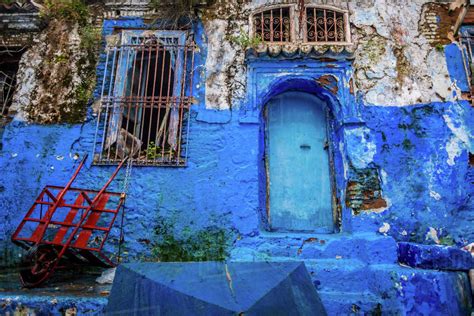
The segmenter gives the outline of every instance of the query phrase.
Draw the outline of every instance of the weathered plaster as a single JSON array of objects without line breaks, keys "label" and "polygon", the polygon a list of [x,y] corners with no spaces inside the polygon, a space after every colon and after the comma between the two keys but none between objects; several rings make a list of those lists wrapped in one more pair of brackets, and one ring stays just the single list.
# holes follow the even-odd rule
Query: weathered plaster
[{"label": "weathered plaster", "polygon": [[22,83],[14,95],[10,111],[11,115],[15,115],[17,120],[25,120],[48,124],[60,122],[67,123],[85,121],[87,100],[80,100],[82,94],[87,94],[94,83],[88,75],[88,69],[94,69],[95,65],[91,63],[94,52],[82,47],[79,27],[76,23],[72,25],[62,21],[52,20],[47,28],[34,40],[34,44],[22,55],[17,80]]},{"label": "weathered plaster", "polygon": [[375,0],[373,5],[363,10],[358,9],[356,2],[350,2],[352,27],[354,39],[358,47],[355,53],[354,68],[357,86],[367,104],[389,106],[397,106],[448,100],[454,100],[459,93],[453,94],[457,89],[450,80],[443,51],[440,52],[430,44],[424,34],[416,26],[422,23],[422,12],[427,1],[404,1],[390,2],[383,0]]},{"label": "weathered plaster", "polygon": [[[455,82],[450,81],[444,53],[434,43],[425,27],[417,27],[427,23],[437,34],[442,33],[444,37],[439,45],[447,44],[446,26],[448,4],[436,4],[434,14],[441,23],[426,22],[426,15],[430,12],[426,0],[388,2],[384,0],[375,0],[360,4],[359,2],[338,2],[330,3],[314,0],[305,3],[333,5],[342,9],[349,9],[353,43],[355,48],[353,65],[357,90],[367,104],[385,106],[399,106],[433,102],[454,100],[460,96],[459,90]],[[206,88],[206,108],[225,109],[239,105],[246,87],[245,73],[246,63],[241,52],[231,38],[248,32],[249,17],[252,11],[264,5],[271,5],[277,1],[251,1],[235,6],[236,1],[228,1],[225,5],[219,4],[208,11],[220,14],[220,18],[205,21],[206,34],[208,39],[210,54],[206,64],[207,73]],[[282,47],[290,52],[292,45],[304,51],[296,42]],[[269,55],[281,52],[281,48],[275,46],[269,50]],[[296,1],[287,1],[293,5]],[[322,52],[328,50],[322,46]],[[223,36],[224,29],[227,36]]]}]

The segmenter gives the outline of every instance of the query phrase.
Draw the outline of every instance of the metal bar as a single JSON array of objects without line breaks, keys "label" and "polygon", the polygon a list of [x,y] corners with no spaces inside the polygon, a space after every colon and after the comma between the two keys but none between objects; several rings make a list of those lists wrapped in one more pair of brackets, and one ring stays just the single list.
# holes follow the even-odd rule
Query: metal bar
[{"label": "metal bar", "polygon": [[[115,67],[117,56],[117,48],[114,48],[114,54],[112,68],[110,81],[109,85],[108,94],[110,96],[112,92],[112,87],[116,85],[114,85],[115,75]],[[109,131],[108,132],[108,127],[107,125],[104,129],[102,144],[101,149],[101,158],[103,158],[104,146],[105,146],[106,138]],[[104,122],[106,124],[108,124],[109,120],[109,107],[107,107],[105,115]],[[120,50],[119,58],[121,61],[121,55],[122,57],[124,51]],[[110,146],[108,149],[108,153],[110,153]],[[115,106],[115,103],[111,105]],[[104,80],[106,80],[105,77]]]},{"label": "metal bar", "polygon": [[274,40],[274,30],[273,26],[274,22],[273,17],[273,10],[270,10],[270,42],[273,42]]},{"label": "metal bar", "polygon": [[[137,91],[135,95],[137,96],[141,96],[142,77],[143,71],[143,57],[145,53],[145,46],[143,45],[140,47],[141,51],[140,70],[138,77],[138,84]],[[140,114],[139,112],[139,108],[138,103],[134,102],[135,109],[135,113],[133,123],[133,136],[137,137],[136,136],[137,130],[137,124],[143,124],[142,120],[138,120],[138,115],[143,115],[143,109]],[[131,151],[133,154],[135,147],[135,142],[132,142],[132,147]],[[140,148],[137,150],[139,150],[138,154],[137,159],[140,159]],[[132,85],[132,96],[133,94],[133,83]]]},{"label": "metal bar", "polygon": [[[148,141],[146,155],[146,160],[148,160],[148,154],[150,151],[150,146],[151,142],[150,140],[151,136],[151,132],[153,125],[152,125],[154,113],[154,101],[156,89],[157,73],[158,65],[159,49],[159,45],[156,45],[155,54],[155,65],[153,73],[153,77],[152,94],[151,96],[149,124],[148,133]],[[156,151],[156,145],[154,140],[153,142],[154,146],[153,150]],[[158,121],[159,117],[158,119],[157,117],[157,123]]]},{"label": "metal bar", "polygon": [[[19,235],[23,228],[26,223],[25,217],[26,218],[30,217],[36,208],[37,204],[35,203],[34,203],[27,212],[24,219],[22,220],[20,224],[17,228],[12,236],[11,240],[17,240]],[[43,189],[43,190],[40,194],[40,198],[38,199],[42,199],[42,196],[44,196],[45,189]],[[40,217],[42,217],[42,214],[40,214]]]},{"label": "metal bar", "polygon": [[92,203],[86,211],[84,215],[78,223],[78,224],[73,230],[64,244],[61,250],[57,256],[58,259],[49,266],[50,273],[55,269],[60,260],[67,250],[80,227],[82,226],[84,221],[95,206],[96,203],[98,203],[102,195],[107,189],[110,184],[114,179],[124,164],[127,160],[126,157],[119,165],[106,183],[94,198]]},{"label": "metal bar", "polygon": [[[125,105],[127,109],[126,122],[126,126],[125,130],[126,130],[124,143],[126,145],[128,137],[129,130],[130,116],[132,103],[130,102],[126,102],[126,100],[124,105],[122,105],[125,109]],[[125,87],[127,86],[129,76],[126,76]],[[130,152],[129,154],[131,160],[133,158],[131,157],[133,152]],[[129,52],[127,56],[131,55],[130,54]],[[127,69],[128,67],[128,61],[127,63]],[[133,80],[132,82],[132,87],[133,85]],[[127,99],[127,98],[128,97],[124,98]]]},{"label": "metal bar", "polygon": [[[188,154],[189,135],[190,131],[190,120],[189,116],[190,106],[191,103],[189,103],[188,112],[187,111],[188,117],[187,121],[186,138],[186,142],[185,159],[185,163],[187,162]],[[190,79],[190,91],[189,93],[190,97],[193,97],[193,89],[194,69],[194,48],[192,48],[191,70]]]},{"label": "metal bar", "polygon": [[[162,70],[161,74],[159,98],[160,98],[160,105],[158,109],[157,119],[156,130],[155,143],[154,158],[153,158],[156,162],[157,158],[157,152],[158,147],[157,147],[160,141],[158,137],[159,135],[159,130],[162,123],[161,120],[161,110],[163,103],[162,104],[163,96],[163,83],[165,71],[165,68],[167,52],[163,47],[162,54]],[[167,106],[169,98],[168,94],[165,100],[165,106]],[[169,85],[169,81],[168,79],[168,83]]]},{"label": "metal bar", "polygon": [[93,149],[92,152],[95,156],[95,152],[98,134],[100,124],[100,120],[102,112],[102,101],[104,97],[105,82],[107,77],[107,71],[109,56],[109,52],[107,47],[106,49],[106,57],[104,73],[102,86],[101,89],[101,95],[100,97],[101,101],[101,105],[98,112],[97,119],[96,131],[94,137]]},{"label": "metal bar", "polygon": [[327,13],[325,9],[323,9],[324,18],[323,22],[324,20],[324,33],[326,43],[328,41],[327,24]]},{"label": "metal bar", "polygon": [[185,93],[184,89],[185,89],[186,78],[187,74],[188,51],[189,50],[185,50],[184,54],[185,52],[184,60],[183,64],[185,68],[183,72],[182,84],[181,88],[180,99],[181,100],[179,110],[178,134],[177,141],[177,147],[176,164],[179,164],[180,157],[181,153],[182,131],[183,127],[182,124],[183,123],[184,105],[182,97],[183,97]]},{"label": "metal bar", "polygon": [[[49,225],[55,225],[63,227],[77,227],[77,224],[72,223],[68,222],[54,221],[50,221]],[[95,230],[106,231],[107,229],[106,227],[102,227],[89,225],[83,225],[79,228],[84,229],[91,230]],[[37,219],[28,219],[27,221],[32,222],[43,223],[45,222]],[[114,215],[116,214],[115,212]]]},{"label": "metal bar", "polygon": [[[164,121],[162,122],[163,126],[163,132],[161,136],[163,138],[162,142],[162,146],[161,159],[164,160],[165,154],[165,147],[167,132],[167,127],[169,119],[171,108],[169,100],[170,100],[171,84],[172,71],[173,67],[172,68],[172,63],[171,52],[170,54],[170,58],[168,70],[168,79],[167,94],[166,109],[165,116],[163,119]],[[174,97],[173,96],[173,101],[175,101]]]},{"label": "metal bar", "polygon": [[[142,89],[142,84],[144,72],[144,59],[146,46],[144,45],[142,48],[142,55],[140,67],[140,71],[139,84],[138,88],[137,95],[142,97],[142,98],[146,96],[146,92],[144,93],[143,93]],[[138,137],[142,142],[138,148],[138,156],[137,154],[138,159],[140,159],[141,153],[141,149],[143,145],[143,140],[142,136],[144,123],[145,119],[145,107],[141,107],[141,114],[140,112],[141,119],[139,120],[140,124],[139,126]],[[143,80],[145,81],[144,85],[146,85],[147,81]],[[133,141],[132,145],[132,147],[134,143]],[[149,78],[144,78],[147,79]],[[146,98],[145,101],[146,103]]]},{"label": "metal bar", "polygon": [[316,15],[318,11],[317,12],[316,8],[313,8],[313,12],[314,26],[314,41],[317,42],[318,40],[318,19]]},{"label": "metal bar", "polygon": [[[112,228],[118,214],[118,212],[117,212],[115,213],[114,213],[113,217],[111,220],[109,225],[105,231],[105,234],[103,238],[99,247],[99,249],[102,249],[105,243]],[[119,204],[117,209],[118,211],[123,204],[124,204],[125,196],[126,195],[123,195],[119,202]]]},{"label": "metal bar", "polygon": [[35,231],[34,235],[37,234],[38,238],[35,244],[38,245],[41,239],[42,239],[47,228],[52,219],[52,217],[54,213],[59,206],[65,194],[76,178],[79,172],[82,168],[85,163],[86,160],[88,155],[86,154],[80,163],[78,167],[74,173],[69,181],[61,192],[60,192],[54,205],[50,207],[44,216],[45,220],[45,224],[41,227],[36,228],[40,230]]},{"label": "metal bar", "polygon": [[[96,193],[100,191],[98,190],[87,189],[87,190],[79,188],[73,187],[71,187],[70,186],[69,191],[80,191],[84,193]],[[47,185],[46,188],[61,189],[65,188],[61,186]],[[113,192],[107,191],[106,193],[110,195],[114,195],[119,196],[122,194],[118,192]]]},{"label": "metal bar", "polygon": [[[61,207],[68,208],[86,209],[90,206],[88,205],[80,206],[73,204],[62,204]],[[25,221],[29,221],[45,223],[46,222],[45,220],[41,220],[29,217],[25,217],[24,220]],[[100,210],[102,212],[108,213],[112,213],[116,212],[116,210],[108,209],[102,209],[104,210]],[[36,204],[50,205],[52,205],[48,203],[44,202],[42,203],[38,203]],[[99,211],[99,210],[98,210],[95,211]]]},{"label": "metal bar", "polygon": [[283,8],[280,8],[279,13],[280,11],[280,41],[282,42],[284,41],[283,30],[283,22],[284,24],[283,15]]}]

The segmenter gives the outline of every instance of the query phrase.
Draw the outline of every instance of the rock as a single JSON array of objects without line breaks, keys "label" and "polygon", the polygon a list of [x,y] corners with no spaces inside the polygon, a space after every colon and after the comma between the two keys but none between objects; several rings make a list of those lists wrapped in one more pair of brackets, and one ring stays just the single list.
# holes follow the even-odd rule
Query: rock
[{"label": "rock", "polygon": [[115,274],[116,268],[112,268],[104,271],[101,276],[96,279],[96,282],[100,284],[112,284],[115,277]]}]

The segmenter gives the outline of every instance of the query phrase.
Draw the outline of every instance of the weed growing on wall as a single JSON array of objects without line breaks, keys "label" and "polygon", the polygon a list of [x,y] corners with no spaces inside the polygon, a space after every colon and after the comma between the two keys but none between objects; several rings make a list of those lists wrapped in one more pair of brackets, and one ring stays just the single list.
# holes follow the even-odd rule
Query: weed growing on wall
[{"label": "weed growing on wall", "polygon": [[230,36],[230,41],[242,47],[242,49],[255,48],[263,42],[261,37],[262,36],[258,35],[252,37],[246,32],[241,28],[240,29],[239,34],[235,36]]},{"label": "weed growing on wall", "polygon": [[43,41],[47,46],[40,43],[32,58],[40,58],[44,61],[36,70],[36,75],[38,86],[32,94],[32,101],[27,110],[29,120],[44,124],[63,123],[75,124],[85,120],[87,106],[92,97],[96,76],[95,70],[98,58],[101,42],[101,29],[94,25],[94,15],[83,0],[45,0],[40,13],[43,19],[49,23],[42,35]]},{"label": "weed growing on wall", "polygon": [[[156,12],[157,17],[164,20],[164,25],[160,25],[163,27],[178,28],[185,26],[186,25],[181,25],[180,21],[185,20],[189,21],[193,20],[196,16],[197,10],[206,7],[211,6],[216,1],[212,0],[150,0],[149,5],[150,9]],[[157,20],[153,23],[153,24],[157,24]]]},{"label": "weed growing on wall", "polygon": [[10,5],[12,4],[17,1],[11,0],[0,0],[0,4],[3,4]]},{"label": "weed growing on wall", "polygon": [[231,244],[232,238],[232,232],[223,228],[215,226],[210,226],[197,230],[187,227],[182,230],[177,237],[174,224],[170,221],[160,216],[155,231],[156,239],[151,243],[152,247],[151,252],[154,260],[162,262],[178,262],[201,261],[224,261],[228,256],[228,250]]},{"label": "weed growing on wall", "polygon": [[89,18],[90,14],[87,5],[81,0],[46,0],[44,3],[44,7],[41,13],[43,18],[49,19],[53,19],[62,20],[67,23],[77,23],[82,26],[87,25]]}]

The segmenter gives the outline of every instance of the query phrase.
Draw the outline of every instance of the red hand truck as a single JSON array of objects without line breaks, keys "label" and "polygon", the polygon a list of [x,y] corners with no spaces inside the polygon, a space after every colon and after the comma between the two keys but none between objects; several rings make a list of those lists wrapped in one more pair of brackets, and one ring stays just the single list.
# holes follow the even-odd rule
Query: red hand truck
[{"label": "red hand truck", "polygon": [[111,267],[117,265],[102,253],[102,249],[112,228],[116,218],[125,199],[125,193],[110,192],[106,190],[127,159],[121,162],[104,186],[99,190],[80,189],[71,186],[87,159],[86,155],[65,187],[47,185],[41,192],[12,236],[12,241],[27,250],[20,272],[20,278],[24,287],[35,287],[46,281],[54,272],[58,268],[66,268],[75,264],[85,264],[104,267]]}]

